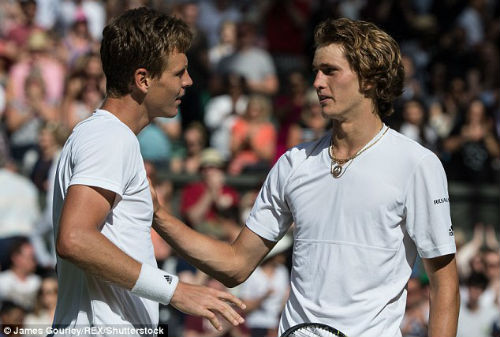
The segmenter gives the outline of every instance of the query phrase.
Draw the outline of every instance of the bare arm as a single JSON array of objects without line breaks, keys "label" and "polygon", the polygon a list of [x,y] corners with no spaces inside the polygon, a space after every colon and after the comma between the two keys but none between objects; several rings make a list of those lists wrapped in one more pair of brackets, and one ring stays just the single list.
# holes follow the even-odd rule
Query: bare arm
[{"label": "bare arm", "polygon": [[[62,212],[56,246],[57,252],[59,256],[70,261],[86,271],[126,289],[132,289],[140,275],[142,265],[122,251],[104,236],[98,229],[110,211],[116,194],[107,190],[81,185],[74,185],[69,188]],[[215,314],[217,312],[234,325],[241,323],[242,319],[226,301],[233,303],[240,307],[244,306],[240,300],[228,293],[205,287],[191,285],[180,282],[175,291],[170,303],[179,310],[189,314],[205,317],[218,329],[223,328]]]},{"label": "bare arm", "polygon": [[460,301],[456,263],[454,254],[429,259],[423,259],[425,269],[429,277],[430,285],[430,308],[429,329],[428,331],[429,337],[455,337],[457,332],[457,325]]},{"label": "bare arm", "polygon": [[172,247],[192,264],[204,272],[214,277],[228,287],[233,287],[245,280],[274,245],[274,242],[266,240],[254,233],[246,227],[244,227],[237,238],[233,243],[229,243],[217,240],[197,232],[190,228],[160,207],[155,213],[153,225],[155,229]]},{"label": "bare arm", "polygon": [[59,256],[70,261],[79,267],[103,279],[114,283],[129,290],[133,288],[141,270],[141,264],[123,252],[110,241],[98,230],[98,226],[103,223],[112,206],[116,193],[103,189],[80,185],[70,186],[63,208],[56,245],[57,252]]}]

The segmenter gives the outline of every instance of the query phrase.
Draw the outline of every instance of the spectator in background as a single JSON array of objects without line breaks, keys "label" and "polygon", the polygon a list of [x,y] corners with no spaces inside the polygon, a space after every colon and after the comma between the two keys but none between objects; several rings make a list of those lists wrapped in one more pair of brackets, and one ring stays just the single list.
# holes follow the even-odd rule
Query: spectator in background
[{"label": "spectator in background", "polygon": [[19,236],[28,237],[32,235],[34,230],[35,224],[39,217],[38,195],[37,190],[33,183],[25,177],[16,172],[12,163],[8,163],[6,158],[0,153],[0,251],[0,266],[3,270],[9,263],[9,256],[12,244],[14,244]]},{"label": "spectator in background", "polygon": [[248,102],[246,83],[242,76],[235,74],[228,74],[223,77],[224,87],[224,93],[220,95],[211,98],[207,103],[205,109],[205,116],[204,121],[210,133],[210,146],[218,150],[225,160],[229,160],[231,155],[230,145],[231,133],[232,128],[237,117],[243,115],[246,110]]},{"label": "spectator in background", "polygon": [[36,268],[36,264],[33,247],[29,241],[21,238],[17,240],[15,244],[13,244],[9,255],[10,259],[10,266],[4,271],[0,272],[0,298],[4,300],[9,300],[21,306],[26,310],[30,310],[34,308],[37,293],[41,283],[40,277],[34,273]]},{"label": "spectator in background", "polygon": [[209,47],[213,47],[219,43],[219,33],[222,23],[226,21],[239,22],[242,16],[237,7],[232,4],[230,0],[209,0],[200,2],[200,15],[198,18],[198,26],[207,34]]},{"label": "spectator in background", "polygon": [[413,59],[408,55],[402,55],[402,61],[405,71],[405,76],[403,93],[401,97],[405,101],[413,99],[418,99],[422,100],[426,96],[423,91],[424,89],[422,84],[418,78],[415,67],[415,63]]},{"label": "spectator in background", "polygon": [[87,18],[83,12],[77,12],[70,31],[63,38],[61,46],[63,55],[67,65],[71,68],[79,58],[97,49],[96,41],[94,40],[89,31]]},{"label": "spectator in background", "polygon": [[157,117],[140,132],[137,137],[139,142],[141,153],[144,159],[152,162],[157,166],[168,168],[172,153],[172,142],[176,141],[181,136],[181,118],[179,113],[175,117],[171,118]]},{"label": "spectator in background", "polygon": [[470,104],[467,110],[464,123],[456,128],[444,142],[444,150],[452,154],[452,160],[448,169],[450,175],[450,179],[456,179],[476,183],[493,181],[494,177],[491,165],[493,160],[500,158],[500,144],[491,119],[486,113],[484,104],[479,100],[475,99]]},{"label": "spectator in background", "polygon": [[210,69],[208,57],[208,50],[209,46],[207,41],[206,32],[200,28],[198,20],[200,13],[200,5],[195,1],[190,0],[178,4],[174,10],[174,16],[177,16],[187,24],[193,36],[193,40],[190,48],[186,51],[186,55],[189,61],[189,69],[190,75],[193,80],[193,84],[186,93],[184,98],[181,103],[180,110],[182,113],[182,128],[184,129],[194,121],[203,121],[203,99],[208,86],[208,80],[210,76]]},{"label": "spectator in background", "polygon": [[237,36],[236,23],[232,21],[226,21],[221,23],[219,35],[219,39],[218,43],[210,48],[208,54],[210,66],[213,70],[217,69],[218,64],[221,59],[232,54],[235,50],[237,41]]},{"label": "spectator in background", "polygon": [[469,0],[468,5],[460,14],[457,20],[457,25],[464,30],[468,47],[475,47],[484,41],[485,34],[484,29],[485,20],[487,13],[487,2],[484,0]]},{"label": "spectator in background", "polygon": [[237,29],[237,49],[233,54],[224,58],[219,62],[219,66],[217,70],[221,75],[232,73],[240,74],[244,77],[251,92],[272,95],[277,93],[279,87],[279,83],[274,63],[269,53],[263,48],[257,47],[256,42],[256,29],[255,25],[249,22],[243,22],[238,24]]},{"label": "spectator in background", "polygon": [[295,69],[302,69],[306,67],[305,42],[305,36],[307,24],[307,20],[311,10],[312,2],[307,0],[272,0],[259,2],[262,6],[260,14],[264,25],[265,35],[267,42],[267,49],[272,55],[277,68],[278,75],[280,79]]},{"label": "spectator in background", "polygon": [[24,99],[19,101],[15,100],[9,102],[6,112],[6,122],[10,135],[11,152],[14,159],[23,163],[23,170],[28,173],[33,168],[28,164],[26,164],[27,154],[31,151],[35,150],[38,142],[37,135],[41,126],[44,122],[55,121],[57,118],[57,110],[55,102],[51,102],[46,99],[46,85],[40,73],[35,69],[25,80],[24,88],[25,92]]},{"label": "spectator in background", "polygon": [[488,279],[484,274],[478,273],[474,273],[469,276],[466,284],[467,286],[467,300],[462,301],[461,305],[457,331],[457,337],[490,337],[493,323],[499,314],[498,307],[491,305],[484,307],[480,305],[480,298],[486,288],[488,283]]},{"label": "spectator in background", "polygon": [[74,23],[76,18],[84,16],[88,19],[88,25],[89,31],[93,38],[99,42],[102,38],[102,32],[106,22],[106,15],[104,2],[96,0],[61,0],[59,11],[60,15],[58,19],[63,32],[65,35],[70,30]]},{"label": "spectator in background", "polygon": [[9,336],[18,336],[20,335],[14,332],[23,327],[26,310],[19,305],[10,301],[4,301],[0,307],[0,337]]},{"label": "spectator in background", "polygon": [[45,337],[47,329],[52,326],[58,295],[58,289],[57,276],[50,274],[42,278],[41,284],[37,294],[34,310],[26,315],[24,322],[26,327],[34,327],[43,329],[42,334],[34,334],[34,333],[25,335],[25,337]]},{"label": "spectator in background", "polygon": [[94,110],[100,106],[104,98],[104,94],[98,82],[93,81],[89,81],[85,75],[81,74],[74,74],[67,79],[64,98],[61,105],[61,120],[68,129],[72,130],[77,124],[91,115]]},{"label": "spectator in background", "polygon": [[330,126],[329,121],[323,117],[320,104],[315,89],[309,89],[305,97],[305,104],[298,121],[290,126],[287,136],[287,148],[290,148],[299,144],[317,140],[323,136]]},{"label": "spectator in background", "polygon": [[[496,247],[484,249],[482,253],[482,257],[484,265],[485,270],[485,274],[488,279],[488,284],[485,290],[480,299],[480,304],[485,307],[492,306],[498,309],[500,308],[500,255],[498,241],[496,243]],[[496,240],[496,237],[494,231],[492,232],[494,240]]]},{"label": "spectator in background", "polygon": [[471,273],[485,273],[484,260],[482,256],[481,249],[485,248],[489,250],[498,250],[500,247],[493,225],[484,226],[483,223],[476,223],[474,226],[472,239],[463,245],[457,252],[457,264],[460,278],[463,283]]},{"label": "spectator in background", "polygon": [[205,128],[200,122],[192,122],[185,130],[183,134],[184,142],[184,147],[173,154],[170,164],[170,170],[175,173],[197,174],[200,169],[202,154],[207,144],[207,136]]},{"label": "spectator in background", "polygon": [[201,181],[190,184],[184,187],[182,191],[181,204],[181,214],[188,224],[200,231],[217,237],[222,239],[233,238],[239,232],[240,228],[234,216],[237,211],[239,199],[237,191],[231,187],[225,184],[224,167],[224,161],[221,155],[214,149],[208,148],[202,152],[200,165]]},{"label": "spectator in background", "polygon": [[438,148],[438,136],[434,129],[427,122],[428,118],[426,109],[423,102],[416,99],[412,99],[404,103],[403,112],[403,122],[399,130],[399,132],[429,149],[434,152],[437,152]]},{"label": "spectator in background", "polygon": [[54,43],[48,34],[41,31],[35,31],[30,35],[26,45],[29,51],[27,57],[12,65],[10,70],[8,92],[10,97],[15,100],[21,100],[25,99],[25,92],[24,88],[26,79],[30,74],[37,73],[41,76],[46,88],[46,98],[48,102],[60,103],[63,93],[64,79],[66,75],[64,67],[53,57],[51,53]]},{"label": "spectator in background", "polygon": [[285,264],[287,260],[287,253],[293,242],[291,235],[285,235],[268,254],[246,281],[239,286],[239,295],[246,305],[246,324],[250,330],[250,337],[268,337],[277,336],[278,330],[279,319],[289,293],[289,271]]},{"label": "spectator in background", "polygon": [[[287,81],[284,94],[278,95],[274,101],[274,116],[279,124],[279,128],[277,138],[276,155],[275,153],[276,160],[288,149],[287,138],[289,131],[291,125],[296,123],[300,120],[302,112],[305,106],[306,98],[306,94],[308,86],[305,74],[298,70],[293,70],[286,75]],[[315,99],[319,102],[317,98]]]},{"label": "spectator in background", "polygon": [[35,18],[37,11],[37,4],[36,0],[17,0],[21,10],[22,15],[20,21],[16,24],[11,27],[7,33],[6,37],[8,41],[14,42],[18,49],[18,52],[22,52],[27,45],[28,40],[32,33],[39,31],[44,31],[44,29],[35,22]]},{"label": "spectator in background", "polygon": [[69,131],[62,124],[54,123],[46,123],[42,128],[39,135],[40,155],[39,161],[40,165],[35,165],[35,169],[39,166],[39,170],[33,172],[32,177],[37,177],[39,188],[45,197],[44,207],[41,216],[37,222],[31,238],[32,243],[34,247],[37,260],[40,265],[46,268],[54,268],[56,263],[56,256],[53,232],[53,223],[52,212],[55,174],[62,147],[69,135]]},{"label": "spectator in background", "polygon": [[426,286],[418,277],[411,277],[408,282],[407,287],[407,297],[405,314],[401,323],[401,331],[403,337],[427,337],[429,311],[428,298],[426,290]]},{"label": "spectator in background", "polygon": [[232,159],[228,168],[228,173],[232,175],[237,175],[244,171],[251,172],[265,171],[269,169],[275,154],[276,140],[276,131],[274,126],[269,119],[272,112],[272,107],[269,99],[262,95],[251,95],[249,100],[245,114],[237,119],[232,128],[230,146],[232,154]]}]

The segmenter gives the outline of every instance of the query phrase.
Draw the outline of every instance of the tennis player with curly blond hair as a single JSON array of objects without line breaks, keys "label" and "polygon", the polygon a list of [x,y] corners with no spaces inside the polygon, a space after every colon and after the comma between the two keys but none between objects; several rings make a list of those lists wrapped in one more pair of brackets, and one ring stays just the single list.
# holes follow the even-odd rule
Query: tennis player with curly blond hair
[{"label": "tennis player with curly blond hair", "polygon": [[274,245],[295,224],[290,296],[281,317],[280,333],[295,325],[308,322],[327,324],[352,337],[401,337],[400,324],[404,314],[407,284],[417,255],[421,257],[430,281],[430,308],[429,337],[450,337],[456,334],[459,304],[458,281],[454,254],[456,250],[451,222],[446,176],[440,161],[433,153],[385,125],[381,119],[393,112],[393,102],[402,92],[404,72],[398,45],[390,36],[371,23],[346,19],[329,19],[318,25],[315,34],[316,49],[313,64],[316,75],[314,82],[324,117],[333,121],[332,131],[321,139],[294,147],[284,154],[269,173],[243,229],[233,244],[227,244],[209,239],[183,225],[160,209],[155,215],[156,226],[168,235],[167,240],[194,264],[231,286],[244,281]]}]

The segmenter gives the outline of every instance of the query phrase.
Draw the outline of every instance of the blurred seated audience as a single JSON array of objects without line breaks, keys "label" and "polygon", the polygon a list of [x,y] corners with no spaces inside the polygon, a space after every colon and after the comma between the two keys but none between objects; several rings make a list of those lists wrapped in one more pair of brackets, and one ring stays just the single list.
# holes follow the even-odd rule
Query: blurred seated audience
[{"label": "blurred seated audience", "polygon": [[83,12],[78,12],[71,27],[71,29],[64,37],[60,46],[62,56],[66,63],[71,69],[79,58],[97,49],[98,46],[96,42],[92,37],[89,31],[87,18]]},{"label": "blurred seated audience", "polygon": [[21,306],[27,310],[32,310],[35,304],[36,296],[41,284],[41,278],[35,274],[36,264],[33,247],[27,238],[20,238],[11,246],[11,250],[9,255],[10,259],[10,264],[4,271],[0,272],[0,299],[9,300]]},{"label": "blurred seated audience", "polygon": [[480,304],[485,307],[492,306],[497,307],[495,308],[500,309],[500,253],[497,241],[497,246],[494,248],[487,248],[483,249],[482,254],[482,258],[484,265],[485,270],[485,274],[488,279],[488,283],[486,288],[480,299]]},{"label": "blurred seated audience", "polygon": [[298,121],[290,125],[287,137],[287,149],[302,143],[315,141],[323,136],[330,128],[330,121],[323,117],[316,91],[313,89],[309,89],[305,98],[305,103]]},{"label": "blurred seated audience", "polygon": [[223,79],[224,94],[219,95],[211,98],[207,103],[205,107],[205,114],[204,121],[210,133],[210,146],[218,150],[225,160],[229,160],[231,153],[230,148],[231,130],[237,117],[243,115],[247,107],[248,101],[246,85],[243,77],[236,74],[226,74]]},{"label": "blurred seated audience", "polygon": [[16,166],[0,153],[0,252],[0,268],[5,270],[5,266],[9,264],[9,257],[11,245],[16,242],[18,236],[29,237],[33,234],[36,222],[39,219],[40,213],[37,188],[30,180],[16,171]]},{"label": "blurred seated audience", "polygon": [[228,173],[232,175],[237,175],[243,172],[268,172],[275,154],[277,133],[274,125],[270,120],[272,109],[271,102],[266,96],[254,94],[250,96],[246,111],[242,116],[237,118],[232,128],[230,146],[232,154],[232,158],[228,168]]},{"label": "blurred seated audience", "polygon": [[225,21],[221,23],[219,31],[219,40],[217,44],[209,48],[208,55],[210,66],[213,70],[217,69],[219,61],[223,58],[230,55],[235,51],[237,39],[236,23],[232,21]]},{"label": "blurred seated audience", "polygon": [[33,311],[27,314],[24,321],[24,325],[28,328],[35,328],[42,329],[42,334],[37,334],[33,333],[23,335],[26,337],[45,337],[48,328],[52,327],[52,324],[56,307],[58,294],[58,285],[57,276],[54,274],[48,274],[42,278],[41,285],[38,291],[35,304]]},{"label": "blurred seated audience", "polygon": [[484,224],[479,222],[474,225],[472,239],[460,247],[457,247],[457,251],[456,258],[460,281],[465,283],[465,281],[471,273],[485,273],[485,268],[481,249],[496,250],[500,249],[500,246],[496,236],[494,226],[490,224],[485,226]]},{"label": "blurred seated audience", "polygon": [[403,112],[403,122],[400,127],[399,132],[434,152],[437,152],[438,148],[438,136],[434,129],[428,124],[428,118],[426,109],[423,102],[416,99],[410,99],[404,103]]},{"label": "blurred seated audience", "polygon": [[11,301],[6,301],[0,303],[0,337],[20,336],[14,332],[24,327],[24,321],[26,310],[21,306]]},{"label": "blurred seated audience", "polygon": [[449,179],[453,179],[475,183],[488,182],[492,182],[496,178],[493,170],[492,163],[496,160],[500,159],[500,144],[494,128],[492,119],[486,112],[484,104],[478,99],[471,101],[466,113],[464,122],[453,130],[448,138],[444,140],[443,146],[445,151],[451,153],[451,160],[447,168],[448,175]]},{"label": "blurred seated audience", "polygon": [[170,163],[170,170],[175,173],[197,174],[199,171],[201,161],[202,151],[205,149],[207,141],[207,136],[205,128],[200,122],[192,122],[185,130],[183,133],[183,146],[172,154],[172,157]]},{"label": "blurred seated audience", "polygon": [[480,306],[480,298],[487,286],[488,282],[488,278],[483,273],[473,273],[468,278],[466,282],[466,289],[467,297],[461,301],[460,313],[458,321],[457,337],[490,337],[494,321],[498,317],[499,313],[498,306],[491,305],[487,306]]},{"label": "blurred seated audience", "polygon": [[[286,75],[287,82],[284,88],[285,92],[277,96],[274,100],[274,110],[273,116],[279,126],[278,130],[276,150],[275,158],[276,160],[289,149],[288,137],[291,125],[299,123],[301,116],[306,104],[308,90],[308,86],[305,74],[295,69]],[[316,99],[319,103],[316,92]]]},{"label": "blurred seated audience", "polygon": [[222,156],[214,149],[208,148],[202,152],[200,166],[201,181],[189,184],[182,189],[181,202],[180,208],[182,216],[189,225],[200,231],[221,239],[234,239],[237,234],[240,230],[237,217],[237,209],[239,201],[239,195],[235,189],[225,184],[224,163]]},{"label": "blurred seated audience", "polygon": [[36,223],[31,239],[35,252],[38,263],[45,268],[54,268],[56,263],[56,256],[53,229],[52,207],[53,203],[54,183],[58,160],[63,146],[69,135],[68,129],[61,124],[51,122],[45,124],[40,131],[39,138],[39,146],[40,154],[31,176],[41,193],[45,198],[44,207],[41,216]]},{"label": "blurred seated audience", "polygon": [[173,118],[157,117],[138,134],[138,137],[141,153],[144,159],[145,160],[153,162],[156,166],[168,169],[172,154],[172,143],[180,138],[182,132],[180,118],[181,118],[179,113]]},{"label": "blurred seated audience", "polygon": [[428,282],[425,282],[418,277],[412,276],[409,280],[407,286],[407,294],[405,314],[401,323],[401,331],[403,337],[427,337],[429,312],[428,289],[427,291]]},{"label": "blurred seated audience", "polygon": [[15,22],[9,29],[6,35],[6,39],[15,43],[17,49],[18,57],[22,52],[26,46],[29,38],[32,33],[38,31],[44,31],[44,28],[38,25],[35,19],[37,11],[37,0],[18,0],[17,2],[19,5],[21,16],[19,17],[19,21]]},{"label": "blurred seated audience", "polygon": [[46,88],[45,83],[39,72],[35,71],[25,78],[25,95],[23,100],[12,100],[8,102],[8,106],[5,113],[7,127],[10,134],[10,147],[13,158],[23,164],[23,171],[31,171],[33,163],[27,163],[27,155],[31,152],[34,156],[38,142],[38,133],[42,123],[57,120],[57,110],[56,103],[47,101]]},{"label": "blurred seated audience", "polygon": [[243,76],[247,83],[250,92],[272,95],[277,93],[279,87],[279,83],[274,63],[270,55],[265,49],[258,47],[256,43],[257,37],[256,27],[253,23],[247,22],[240,22],[237,27],[237,48],[234,53],[220,60],[217,71],[221,76],[230,73],[236,73]]}]

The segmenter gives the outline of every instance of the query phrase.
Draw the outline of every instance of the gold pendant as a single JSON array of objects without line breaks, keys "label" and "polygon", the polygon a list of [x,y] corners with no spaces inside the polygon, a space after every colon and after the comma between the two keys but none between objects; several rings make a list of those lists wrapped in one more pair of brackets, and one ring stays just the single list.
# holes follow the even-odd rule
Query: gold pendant
[{"label": "gold pendant", "polygon": [[334,165],[336,166],[332,166],[331,170],[331,174],[336,178],[338,178],[342,173],[342,166],[338,165]]}]

